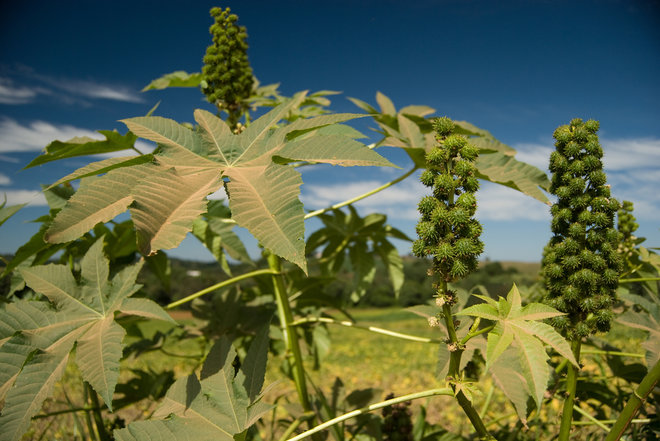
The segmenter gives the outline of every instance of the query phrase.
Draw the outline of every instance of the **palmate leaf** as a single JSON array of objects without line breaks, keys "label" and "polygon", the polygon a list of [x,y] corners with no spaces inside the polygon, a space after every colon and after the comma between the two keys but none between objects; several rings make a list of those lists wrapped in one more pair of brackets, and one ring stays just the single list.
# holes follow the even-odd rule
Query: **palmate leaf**
[{"label": "palmate leaf", "polygon": [[[350,166],[356,165],[393,166],[390,162],[352,138],[355,131],[346,132],[321,130],[331,125],[362,116],[353,114],[323,115],[308,119],[297,120],[291,124],[277,127],[278,122],[303,101],[306,94],[300,93],[291,100],[276,107],[252,123],[239,135],[234,135],[225,122],[205,110],[196,110],[194,115],[199,127],[191,130],[171,120],[160,117],[140,117],[123,120],[132,133],[158,143],[161,148],[153,157],[155,163],[144,163],[109,170],[104,176],[85,179],[77,193],[57,216],[46,235],[48,242],[63,242],[71,240],[86,232],[99,222],[106,222],[129,207],[137,229],[140,250],[145,253],[153,253],[160,249],[176,246],[193,227],[193,219],[205,211],[206,196],[219,188],[221,176],[225,180],[233,219],[252,233],[264,247],[296,264],[306,271],[304,252],[304,213],[299,199],[300,175],[287,161],[308,161]],[[84,175],[115,164],[93,165],[70,176]]]},{"label": "palmate leaf", "polygon": [[[514,159],[515,150],[499,141],[489,132],[464,121],[455,121],[457,133],[466,135],[479,150],[480,154],[476,164],[478,178],[510,187],[547,204],[548,200],[542,189],[548,189],[550,183],[545,173],[534,166]],[[408,106],[397,111],[389,98],[378,92],[376,99],[381,108],[380,112],[360,100],[350,99],[359,107],[371,114],[379,125],[380,131],[384,138],[377,144],[404,149],[414,163],[420,168],[426,167],[425,153],[431,151],[436,144],[432,126],[424,117],[434,110],[421,106]]]},{"label": "palmate leaf", "polygon": [[156,303],[146,299],[129,299],[140,287],[134,283],[143,263],[126,267],[109,279],[108,261],[103,254],[103,237],[93,244],[80,262],[81,272],[78,282],[67,266],[53,264],[20,268],[20,273],[29,287],[47,297],[49,301],[19,301],[7,304],[0,311],[0,379],[3,385],[0,389],[0,400],[6,399],[0,418],[0,440],[17,440],[28,428],[30,421],[63,373],[71,350],[76,346],[76,362],[84,380],[89,382],[110,408],[119,373],[119,361],[122,354],[124,329],[113,320],[116,312],[166,320],[172,320]]},{"label": "palmate leaf", "polygon": [[153,415],[154,420],[131,423],[125,428],[114,432],[115,439],[119,441],[190,440],[202,440],[211,439],[225,441],[233,441],[236,435],[244,432],[272,407],[260,402],[262,385],[265,373],[268,350],[268,325],[264,325],[257,335],[251,345],[238,373],[236,373],[233,364],[236,354],[227,338],[223,337],[214,345],[206,359],[199,378],[195,375],[180,379],[171,386],[160,406]]},{"label": "palmate leaf", "polygon": [[78,137],[65,142],[59,141],[52,141],[45,149],[45,154],[38,156],[27,165],[25,169],[53,161],[74,157],[105,153],[109,153],[123,150],[132,149],[137,138],[132,132],[122,135],[115,131],[101,130],[98,132],[105,136],[106,139],[101,141],[86,137]]},{"label": "palmate leaf", "polygon": [[567,341],[550,326],[538,321],[563,314],[550,307],[542,304],[532,303],[523,307],[519,291],[514,283],[506,299],[500,297],[497,303],[493,300],[466,308],[456,314],[477,317],[497,322],[495,328],[488,334],[486,354],[486,362],[489,367],[493,366],[504,353],[515,343],[518,349],[518,359],[528,388],[538,407],[541,402],[550,375],[550,371],[547,362],[549,358],[543,345],[547,344],[573,364],[578,365],[576,360]]}]

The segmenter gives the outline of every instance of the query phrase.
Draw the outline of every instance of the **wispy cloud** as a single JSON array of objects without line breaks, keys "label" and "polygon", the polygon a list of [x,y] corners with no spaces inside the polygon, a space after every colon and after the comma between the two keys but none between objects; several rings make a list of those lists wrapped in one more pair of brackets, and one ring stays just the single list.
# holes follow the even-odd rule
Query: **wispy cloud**
[{"label": "wispy cloud", "polygon": [[12,80],[8,78],[0,77],[0,104],[18,105],[22,104],[26,104],[34,100],[35,97],[39,94],[50,94],[49,90],[43,88],[39,88],[20,86],[16,86]]},{"label": "wispy cloud", "polygon": [[0,185],[6,186],[7,185],[11,184],[11,180],[7,175],[0,173]]},{"label": "wispy cloud", "polygon": [[[91,130],[69,125],[57,125],[43,121],[34,121],[26,125],[23,125],[12,119],[6,118],[0,121],[0,152],[15,152],[38,151],[43,149],[54,140],[67,141],[75,137],[87,137],[99,140],[105,139],[100,133]],[[150,152],[154,148],[152,144],[140,140],[136,142],[136,147],[144,153]],[[115,154],[110,154],[98,155],[105,157],[119,155],[123,156],[132,154],[132,152],[122,151]]]},{"label": "wispy cloud", "polygon": [[36,190],[31,190],[13,189],[4,191],[0,189],[0,194],[4,194],[7,200],[7,205],[14,205],[26,203],[31,206],[48,206],[47,202],[43,192]]},{"label": "wispy cloud", "polygon": [[[512,189],[489,183],[483,183],[477,195],[478,199],[478,208],[476,216],[481,220],[549,220],[547,206],[532,198]],[[384,213],[391,219],[405,220],[409,221],[418,219],[417,205],[422,196],[430,193],[429,189],[424,186],[415,179],[412,178],[356,203],[356,207]],[[348,184],[324,185],[304,185],[301,199],[305,204],[307,208],[314,209],[323,208],[363,194],[385,183],[374,181],[361,181]]]},{"label": "wispy cloud", "polygon": [[19,105],[33,103],[39,95],[50,95],[57,98],[59,102],[84,104],[89,105],[86,99],[102,99],[133,103],[140,103],[144,101],[138,91],[124,85],[100,82],[93,80],[86,80],[71,78],[57,78],[39,74],[29,68],[24,67],[9,76],[0,77],[0,104]]},{"label": "wispy cloud", "polygon": [[125,102],[140,103],[144,100],[134,91],[126,87],[117,85],[107,85],[98,83],[91,81],[63,80],[57,81],[53,79],[52,84],[62,90],[88,98],[97,99],[106,99]]},{"label": "wispy cloud", "polygon": [[16,121],[8,118],[0,121],[0,152],[25,151],[37,151],[41,150],[52,141],[57,140],[68,140],[75,137],[85,136],[96,139],[104,139],[99,133],[69,125],[56,125],[43,121],[35,121],[27,125],[21,125]]},{"label": "wispy cloud", "polygon": [[[656,189],[660,188],[660,139],[654,138],[601,138],[600,142],[604,152],[603,161],[605,170],[608,176],[608,183],[612,185],[613,194],[617,199],[633,201],[635,208],[635,216],[641,219],[651,220],[660,218],[660,192]],[[550,153],[555,149],[552,145],[528,143],[514,145],[518,153],[516,157],[521,160],[532,164],[547,172]]]}]

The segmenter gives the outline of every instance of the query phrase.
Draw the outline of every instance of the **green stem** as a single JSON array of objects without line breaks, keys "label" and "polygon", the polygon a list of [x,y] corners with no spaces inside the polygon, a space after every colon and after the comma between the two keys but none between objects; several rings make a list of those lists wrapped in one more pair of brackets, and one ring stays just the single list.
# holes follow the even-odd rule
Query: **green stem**
[{"label": "green stem", "polygon": [[655,387],[660,379],[660,358],[642,380],[620,414],[605,441],[615,441],[619,440],[627,428],[637,411],[648,395]]},{"label": "green stem", "polygon": [[309,412],[302,415],[295,420],[289,425],[284,433],[280,438],[280,441],[286,441],[293,433],[302,423],[311,419],[315,416],[313,412]]},{"label": "green stem", "polygon": [[624,283],[634,283],[638,282],[655,281],[660,281],[660,277],[651,277],[647,278],[638,278],[624,279],[620,279],[618,282],[619,284]]},{"label": "green stem", "polygon": [[[596,425],[602,429],[606,431],[610,430],[609,429],[604,423],[598,420],[591,415],[587,412],[582,409],[578,406],[574,404],[573,409],[573,410],[579,413],[589,420],[592,424]],[[572,425],[575,425],[575,422],[573,422]]]},{"label": "green stem", "polygon": [[[647,424],[651,422],[651,418],[645,418],[643,419],[633,419],[629,422],[632,424]],[[573,425],[578,426],[595,425],[595,423],[591,421],[575,421],[574,420]],[[606,424],[613,424],[617,421],[615,420],[599,420],[598,419],[599,423]]]},{"label": "green stem", "polygon": [[[460,362],[464,347],[458,338],[454,324],[454,317],[449,304],[445,303],[443,306],[443,315],[448,333],[449,341],[450,358],[447,379],[456,380],[459,378]],[[470,421],[480,438],[489,440],[494,439],[489,433],[481,417],[461,390],[455,396],[459,404]],[[447,289],[447,283],[443,281],[441,289],[446,293]],[[452,386],[452,390],[455,390],[455,386]]]},{"label": "green stem", "polygon": [[[560,429],[558,441],[568,441],[570,437],[573,410],[577,385],[578,368],[571,363],[570,362],[567,366],[566,390],[567,396],[564,402]],[[576,340],[571,343],[571,348],[576,360],[580,359],[581,340]]]},{"label": "green stem", "polygon": [[111,441],[111,436],[107,433],[101,412],[101,409],[97,393],[89,384],[90,383],[85,383],[88,390],[89,395],[92,405],[92,412],[97,432],[101,441]]},{"label": "green stem", "polygon": [[484,418],[490,405],[492,398],[494,394],[494,388],[495,390],[494,383],[493,385],[492,382],[485,400],[479,413],[480,418]]},{"label": "green stem", "polygon": [[417,170],[416,166],[398,178],[372,190],[361,195],[345,201],[323,209],[316,210],[306,214],[303,219],[308,219],[312,217],[317,216],[332,210],[337,209],[361,200],[386,189],[404,180],[411,175]]},{"label": "green stem", "polygon": [[167,309],[172,309],[183,304],[191,301],[203,295],[233,284],[243,280],[261,275],[271,275],[278,274],[271,269],[262,269],[243,274],[203,289],[184,298],[171,303],[164,307]]},{"label": "green stem", "polygon": [[399,403],[432,396],[443,395],[453,396],[453,391],[449,388],[442,388],[440,389],[432,389],[387,400],[377,403],[352,411],[321,424],[288,440],[289,441],[297,441],[319,432],[344,421],[367,413],[376,410]]},{"label": "green stem", "polygon": [[580,351],[583,354],[591,354],[600,355],[615,356],[628,357],[641,358],[645,358],[644,354],[631,353],[625,352],[614,351],[596,350],[585,349]]},{"label": "green stem", "polygon": [[267,258],[271,272],[279,319],[286,346],[286,351],[289,357],[289,361],[300,402],[305,412],[312,410],[307,389],[305,372],[303,363],[303,359],[296,330],[293,324],[293,317],[286,290],[281,275],[281,262],[279,257],[273,254],[269,254]]},{"label": "green stem", "polygon": [[100,411],[102,408],[96,408],[89,406],[82,406],[84,407],[71,408],[52,412],[36,415],[31,419],[42,419],[65,414],[71,413],[82,412],[87,412]]},{"label": "green stem", "polygon": [[371,326],[365,326],[356,324],[350,321],[342,321],[324,317],[309,317],[292,321],[291,326],[298,326],[307,323],[319,322],[339,325],[369,331],[376,333],[411,341],[426,343],[442,343],[444,340],[416,336],[397,332]]}]

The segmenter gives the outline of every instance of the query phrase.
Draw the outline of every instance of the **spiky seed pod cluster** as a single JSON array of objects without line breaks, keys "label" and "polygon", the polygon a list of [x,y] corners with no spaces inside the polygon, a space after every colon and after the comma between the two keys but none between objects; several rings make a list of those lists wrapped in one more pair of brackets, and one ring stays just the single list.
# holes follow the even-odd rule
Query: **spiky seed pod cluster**
[{"label": "spiky seed pod cluster", "polygon": [[[437,145],[426,154],[427,167],[420,177],[421,182],[426,186],[432,188],[432,194],[421,199],[418,206],[421,217],[416,229],[419,239],[413,243],[413,253],[419,257],[432,256],[432,267],[430,273],[443,282],[452,282],[465,277],[478,266],[478,256],[483,252],[483,244],[480,239],[482,228],[479,222],[473,217],[476,210],[476,199],[474,194],[479,188],[474,162],[478,155],[478,149],[469,143],[464,136],[453,134],[455,124],[448,118],[444,117],[434,120],[434,128]],[[440,283],[436,288],[440,300],[451,304],[455,297],[444,291]]]},{"label": "spiky seed pod cluster", "polygon": [[[406,400],[406,402],[398,403],[383,408],[382,413],[384,418],[381,429],[383,436],[383,441],[413,441],[413,427],[410,408],[411,402]],[[394,394],[389,394],[385,400],[394,398]]]},{"label": "spiky seed pod cluster", "polygon": [[639,227],[635,217],[632,213],[634,208],[632,202],[628,201],[623,201],[622,206],[617,213],[617,228],[620,234],[620,241],[618,251],[624,260],[626,260],[633,256],[634,252],[636,238],[633,234]]},{"label": "spiky seed pod cluster", "polygon": [[203,59],[204,64],[202,72],[205,83],[203,91],[209,101],[217,106],[221,110],[227,111],[229,125],[234,126],[247,106],[244,100],[251,95],[254,79],[247,55],[247,33],[245,27],[237,25],[238,16],[230,13],[230,8],[224,9],[215,7],[210,10],[211,15],[216,21],[210,28],[213,44],[209,46]]},{"label": "spiky seed pod cluster", "polygon": [[608,331],[613,317],[612,308],[621,268],[621,260],[617,251],[619,235],[614,226],[614,215],[620,205],[611,197],[602,162],[603,152],[596,133],[599,128],[599,122],[591,120],[584,122],[580,119],[573,119],[569,125],[561,126],[554,132],[556,150],[551,154],[549,167],[552,174],[550,192],[557,196],[557,202],[551,207],[553,236],[545,248],[543,260],[543,275],[547,290],[547,304],[567,314],[554,319],[554,326],[566,335],[569,340],[578,340],[599,331]]}]

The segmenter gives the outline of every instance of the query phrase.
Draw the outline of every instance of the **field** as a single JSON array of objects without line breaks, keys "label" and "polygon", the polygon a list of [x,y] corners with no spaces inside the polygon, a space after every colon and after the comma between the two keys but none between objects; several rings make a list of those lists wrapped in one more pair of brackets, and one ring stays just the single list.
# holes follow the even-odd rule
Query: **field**
[{"label": "field", "polygon": [[[412,341],[368,331],[365,327],[373,327],[426,338],[442,339],[441,331],[429,327],[426,319],[402,307],[362,307],[349,310],[358,327],[351,327],[335,323],[327,323],[328,337],[325,352],[319,361],[307,356],[305,361],[311,387],[320,390],[328,402],[337,402],[336,413],[351,411],[356,407],[341,400],[353,393],[371,402],[382,401],[388,394],[399,395],[445,386],[444,380],[436,376],[438,344]],[[119,427],[132,421],[148,418],[158,405],[158,400],[174,380],[198,371],[202,357],[211,345],[199,332],[200,322],[186,310],[170,312],[179,325],[173,326],[164,322],[122,319],[128,334],[125,343],[133,355],[123,360],[120,383],[128,383],[129,387],[117,390],[115,394],[115,415],[106,414],[108,421]],[[41,413],[33,422],[31,430],[24,439],[85,439],[90,405],[74,364],[70,362],[64,380],[56,385],[53,398],[47,400]],[[424,407],[427,421],[458,433],[470,434],[471,427],[452,398],[434,397],[413,402],[412,409],[415,415]],[[478,283],[492,283],[491,290],[511,285],[511,279],[524,284],[536,281],[539,265],[533,263],[503,262],[486,264],[473,276]],[[282,370],[284,358],[280,355],[270,357],[265,383],[267,390],[264,400],[269,403],[286,404],[287,411],[295,415],[298,401],[294,384]],[[515,424],[517,420],[514,410],[496,387],[494,394],[490,378],[482,381],[481,393],[474,396],[475,407],[480,410],[487,401],[490,415],[504,417],[500,422]],[[640,343],[644,335],[616,325],[607,337],[609,342],[629,352],[643,353]],[[121,398],[144,396],[137,405],[122,406]],[[261,425],[260,430],[264,435],[273,430],[280,437],[285,426],[272,429]],[[601,368],[585,355],[586,370],[597,371]],[[139,380],[148,376],[160,379],[155,387]],[[348,320],[341,313],[330,311],[337,321]],[[547,412],[556,413],[559,409],[549,407]],[[273,419],[272,415],[265,418],[266,422]],[[280,409],[276,417],[283,417]]]}]

